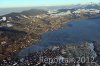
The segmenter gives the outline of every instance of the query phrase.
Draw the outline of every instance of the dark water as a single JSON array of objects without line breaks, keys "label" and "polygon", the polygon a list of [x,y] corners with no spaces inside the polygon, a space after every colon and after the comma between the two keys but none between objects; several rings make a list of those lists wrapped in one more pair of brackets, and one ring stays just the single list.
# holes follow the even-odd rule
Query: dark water
[{"label": "dark water", "polygon": [[96,42],[100,43],[100,18],[96,19],[91,19],[78,21],[74,22],[76,21],[69,22],[69,23],[65,25],[64,29],[60,29],[56,31],[51,32],[47,32],[43,34],[42,39],[39,44],[35,45],[32,46],[22,50],[20,53],[20,55],[27,55],[28,53],[29,52],[41,50],[48,47],[52,45],[59,44],[57,45],[61,45],[69,43],[79,43],[85,41],[98,41]]}]

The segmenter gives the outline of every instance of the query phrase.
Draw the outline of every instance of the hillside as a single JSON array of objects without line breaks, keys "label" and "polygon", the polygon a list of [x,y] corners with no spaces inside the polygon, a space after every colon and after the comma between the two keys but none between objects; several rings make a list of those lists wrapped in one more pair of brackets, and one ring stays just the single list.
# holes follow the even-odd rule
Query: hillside
[{"label": "hillside", "polygon": [[23,11],[19,13],[13,13],[15,12],[8,14],[0,16],[0,18],[3,16],[7,17],[8,19],[9,17],[13,19],[11,20],[13,20],[17,21],[21,19],[19,18],[23,16],[21,15],[30,16],[34,16],[42,14],[46,14],[48,12],[43,10],[37,9],[30,9],[32,10]]}]

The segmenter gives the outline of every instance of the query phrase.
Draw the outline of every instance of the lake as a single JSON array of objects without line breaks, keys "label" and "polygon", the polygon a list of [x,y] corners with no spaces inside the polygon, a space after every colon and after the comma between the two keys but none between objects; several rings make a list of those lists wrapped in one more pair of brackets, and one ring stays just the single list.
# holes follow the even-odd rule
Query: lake
[{"label": "lake", "polygon": [[38,51],[48,48],[50,46],[57,45],[61,45],[71,43],[76,43],[74,44],[80,43],[84,41],[97,41],[97,43],[100,43],[100,18],[95,19],[97,18],[93,19],[89,19],[77,21],[72,21],[66,24],[65,24],[63,29],[59,29],[55,31],[47,32],[42,35],[42,37],[41,41],[37,44],[30,47],[28,47],[22,50],[19,54],[20,56],[24,56],[28,54],[29,53],[33,52],[34,51]]}]

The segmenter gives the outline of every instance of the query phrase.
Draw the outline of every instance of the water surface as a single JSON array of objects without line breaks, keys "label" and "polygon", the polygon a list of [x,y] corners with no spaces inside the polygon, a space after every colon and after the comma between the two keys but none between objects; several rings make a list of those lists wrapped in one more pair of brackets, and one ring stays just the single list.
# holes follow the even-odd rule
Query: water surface
[{"label": "water surface", "polygon": [[34,45],[25,49],[22,50],[19,55],[26,55],[31,52],[36,51],[38,51],[39,49],[39,51],[44,49],[52,45],[61,45],[71,43],[77,43],[75,44],[85,41],[97,41],[97,43],[100,43],[100,18],[96,18],[98,19],[90,19],[78,21],[72,21],[66,24],[65,23],[64,29],[60,29],[55,31],[49,32],[44,33],[42,37],[42,40],[36,45]]}]

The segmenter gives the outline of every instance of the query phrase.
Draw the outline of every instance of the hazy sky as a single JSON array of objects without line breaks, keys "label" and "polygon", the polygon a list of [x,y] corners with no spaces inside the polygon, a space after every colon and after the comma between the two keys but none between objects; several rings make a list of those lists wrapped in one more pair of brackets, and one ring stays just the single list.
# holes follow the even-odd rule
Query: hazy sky
[{"label": "hazy sky", "polygon": [[78,4],[91,3],[89,2],[99,3],[100,1],[100,0],[0,0],[0,8],[4,8],[13,7],[28,7],[41,6],[52,6],[61,5],[65,5]]}]

